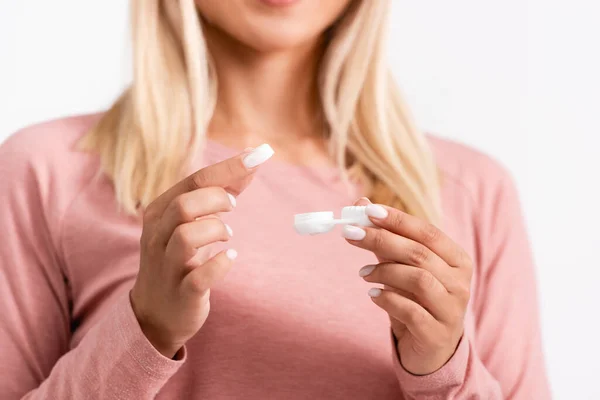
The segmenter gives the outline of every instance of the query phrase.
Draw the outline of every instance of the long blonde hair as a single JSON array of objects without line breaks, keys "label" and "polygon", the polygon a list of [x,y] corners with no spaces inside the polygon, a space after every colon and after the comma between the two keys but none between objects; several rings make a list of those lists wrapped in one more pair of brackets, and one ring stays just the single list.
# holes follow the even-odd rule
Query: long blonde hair
[{"label": "long blonde hair", "polygon": [[[118,202],[126,212],[134,214],[181,178],[191,159],[204,146],[206,128],[212,116],[216,100],[216,77],[203,35],[201,21],[194,0],[131,0],[134,70],[133,83],[101,118],[99,122],[83,139],[82,144],[85,149],[99,153],[103,170],[113,181]],[[328,124],[330,154],[342,171],[360,180],[373,201],[394,206],[436,224],[440,216],[438,170],[425,136],[416,128],[385,63],[385,33],[390,0],[355,0],[342,18],[332,28],[319,74],[323,113]]]}]

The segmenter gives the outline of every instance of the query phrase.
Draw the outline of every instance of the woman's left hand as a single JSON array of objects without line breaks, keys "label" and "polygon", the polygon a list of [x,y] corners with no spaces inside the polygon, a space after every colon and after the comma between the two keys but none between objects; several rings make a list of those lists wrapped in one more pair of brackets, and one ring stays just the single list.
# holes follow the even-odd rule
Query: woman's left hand
[{"label": "woman's left hand", "polygon": [[367,205],[367,213],[376,227],[365,227],[345,226],[343,235],[350,243],[358,247],[372,251],[379,258],[380,264],[363,267],[359,273],[366,281],[383,284],[383,289],[373,288],[368,292],[374,302],[389,314],[393,332],[397,340],[397,348],[403,368],[414,375],[427,375],[441,368],[453,355],[463,334],[463,321],[470,295],[470,284],[472,273],[472,261],[465,251],[436,227],[415,217],[390,207],[371,204],[364,200],[356,205]]}]

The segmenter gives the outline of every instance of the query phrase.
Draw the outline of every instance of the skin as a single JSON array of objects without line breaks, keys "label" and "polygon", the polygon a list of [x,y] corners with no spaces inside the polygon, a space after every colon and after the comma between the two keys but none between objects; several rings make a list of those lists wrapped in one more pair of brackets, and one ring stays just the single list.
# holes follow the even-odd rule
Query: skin
[{"label": "skin", "polygon": [[[287,8],[266,7],[260,0],[197,0],[200,15],[207,21],[205,35],[219,77],[219,90],[215,113],[208,130],[209,137],[233,148],[243,148],[266,142],[276,148],[279,158],[295,164],[328,162],[321,133],[314,124],[318,110],[316,79],[316,66],[322,51],[323,33],[340,17],[350,0],[303,0],[300,4]],[[234,210],[227,193],[237,196],[250,184],[255,170],[247,170],[241,161],[248,150],[225,162],[207,167],[189,176],[161,195],[145,210],[141,243],[140,269],[130,296],[133,310],[145,335],[157,350],[167,357],[174,358],[185,343],[201,329],[210,312],[210,288],[227,274],[233,263],[223,252],[210,259],[207,248],[211,243],[230,240],[227,229],[217,214]]]},{"label": "skin", "polygon": [[360,199],[355,205],[367,205],[367,213],[376,227],[346,227],[343,234],[348,237],[364,231],[364,237],[359,240],[347,240],[350,244],[373,252],[381,263],[363,267],[359,273],[367,281],[384,285],[383,290],[374,289],[369,292],[374,303],[388,313],[401,362],[406,370],[416,375],[427,375],[441,368],[453,355],[463,334],[463,323],[470,295],[470,285],[472,274],[472,261],[465,251],[435,226],[396,209],[380,205],[373,205],[366,199]]},{"label": "skin", "polygon": [[[303,0],[290,7],[271,7],[259,0],[197,0],[197,6],[204,21],[205,37],[218,74],[218,101],[207,133],[211,139],[233,148],[242,148],[266,142],[276,149],[276,157],[289,163],[314,165],[330,163],[322,133],[316,76],[319,58],[323,54],[323,34],[339,19],[350,4],[350,0]],[[205,168],[184,179],[159,197],[145,210],[141,243],[140,269],[131,294],[132,307],[144,333],[157,350],[167,357],[174,358],[185,343],[201,329],[210,311],[210,288],[227,274],[233,263],[223,252],[210,259],[206,247],[215,242],[229,240],[229,233],[217,214],[234,210],[227,193],[238,195],[250,184],[256,168],[248,171],[241,163],[246,151],[231,159]],[[375,252],[381,262],[363,279],[384,285],[384,290],[372,301],[389,314],[402,365],[411,373],[422,375],[431,373],[443,366],[455,351],[463,332],[463,319],[469,297],[471,262],[462,250],[440,231],[425,223],[394,209],[387,208],[388,218],[372,219],[378,228],[366,228],[363,240],[349,240],[350,244]]]},{"label": "skin", "polygon": [[202,327],[210,312],[210,287],[225,276],[233,262],[224,251],[209,259],[207,246],[217,241],[228,241],[230,237],[226,227],[217,214],[235,209],[227,193],[238,196],[250,183],[257,168],[247,170],[242,161],[247,151],[238,156],[204,168],[187,177],[164,193],[148,206],[144,213],[141,247],[140,268],[130,296],[133,310],[145,335],[157,350],[167,357],[173,358],[181,347]]},{"label": "skin", "polygon": [[317,82],[318,63],[322,55],[324,34],[341,16],[351,2],[350,0],[303,0],[289,7],[268,7],[259,0],[195,0],[204,22],[204,34],[218,74],[218,100],[214,114],[208,128],[208,137],[232,148],[243,148],[265,142],[275,148],[277,158],[296,164],[325,164],[330,162],[327,156],[326,145],[323,139],[323,128]]}]

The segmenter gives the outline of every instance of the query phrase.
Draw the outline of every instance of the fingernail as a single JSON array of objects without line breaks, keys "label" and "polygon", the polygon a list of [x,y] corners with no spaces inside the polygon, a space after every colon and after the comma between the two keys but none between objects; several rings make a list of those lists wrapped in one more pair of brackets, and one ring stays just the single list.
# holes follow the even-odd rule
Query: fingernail
[{"label": "fingernail", "polygon": [[230,226],[226,224],[224,224],[227,231],[230,237],[234,236],[233,235],[233,232]]},{"label": "fingernail", "polygon": [[237,203],[236,204],[236,199],[232,194],[228,193],[227,194],[227,195],[232,206],[233,207],[235,208]]},{"label": "fingernail", "polygon": [[231,260],[235,260],[237,258],[238,254],[236,250],[232,249],[228,249],[226,252],[226,256]]},{"label": "fingernail", "polygon": [[357,201],[357,202],[363,200],[368,202],[371,203],[371,201],[366,197],[360,197]]},{"label": "fingernail", "polygon": [[368,295],[372,298],[378,297],[381,295],[382,291],[380,288],[372,288],[368,291]]},{"label": "fingernail", "polygon": [[379,219],[383,219],[387,217],[388,213],[386,209],[380,205],[374,204],[369,204],[368,206],[367,204],[365,211],[368,216]]},{"label": "fingernail", "polygon": [[375,265],[369,265],[362,267],[359,271],[359,276],[361,277],[365,277],[371,274],[376,267]]},{"label": "fingernail", "polygon": [[343,229],[343,237],[350,240],[356,240],[356,241],[364,239],[366,235],[366,231],[358,227],[350,225],[346,225]]},{"label": "fingernail", "polygon": [[247,155],[243,158],[243,163],[246,168],[250,169],[258,166],[270,159],[274,153],[274,150],[267,144],[262,144],[254,149]]}]

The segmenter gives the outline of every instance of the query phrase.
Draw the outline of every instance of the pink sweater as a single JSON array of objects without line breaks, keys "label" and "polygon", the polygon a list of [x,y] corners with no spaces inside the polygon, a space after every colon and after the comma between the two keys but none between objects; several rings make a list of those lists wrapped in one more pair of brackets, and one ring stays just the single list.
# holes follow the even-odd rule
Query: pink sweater
[{"label": "pink sweater", "polygon": [[[443,173],[444,230],[471,254],[476,265],[464,336],[454,356],[443,368],[428,376],[414,376],[403,370],[391,343],[388,316],[367,297],[368,284],[358,277],[359,268],[374,261],[374,255],[352,246],[335,233],[312,237],[299,237],[292,229],[293,213],[338,209],[353,202],[356,193],[348,193],[335,171],[294,166],[273,159],[261,167],[252,185],[239,197],[237,209],[223,218],[235,231],[230,245],[240,253],[231,273],[211,291],[211,314],[200,332],[187,344],[183,360],[175,361],[161,356],[145,338],[133,313],[128,296],[138,269],[141,226],[138,220],[118,214],[110,181],[98,173],[98,157],[73,150],[75,143],[98,117],[82,116],[37,125],[17,133],[0,147],[0,225],[4,233],[0,242],[0,398],[7,399],[337,399],[545,399],[550,397],[541,347],[534,268],[516,192],[508,174],[496,162],[466,147],[437,139],[430,140]],[[236,153],[232,150],[210,142],[203,163],[213,163]]]}]

